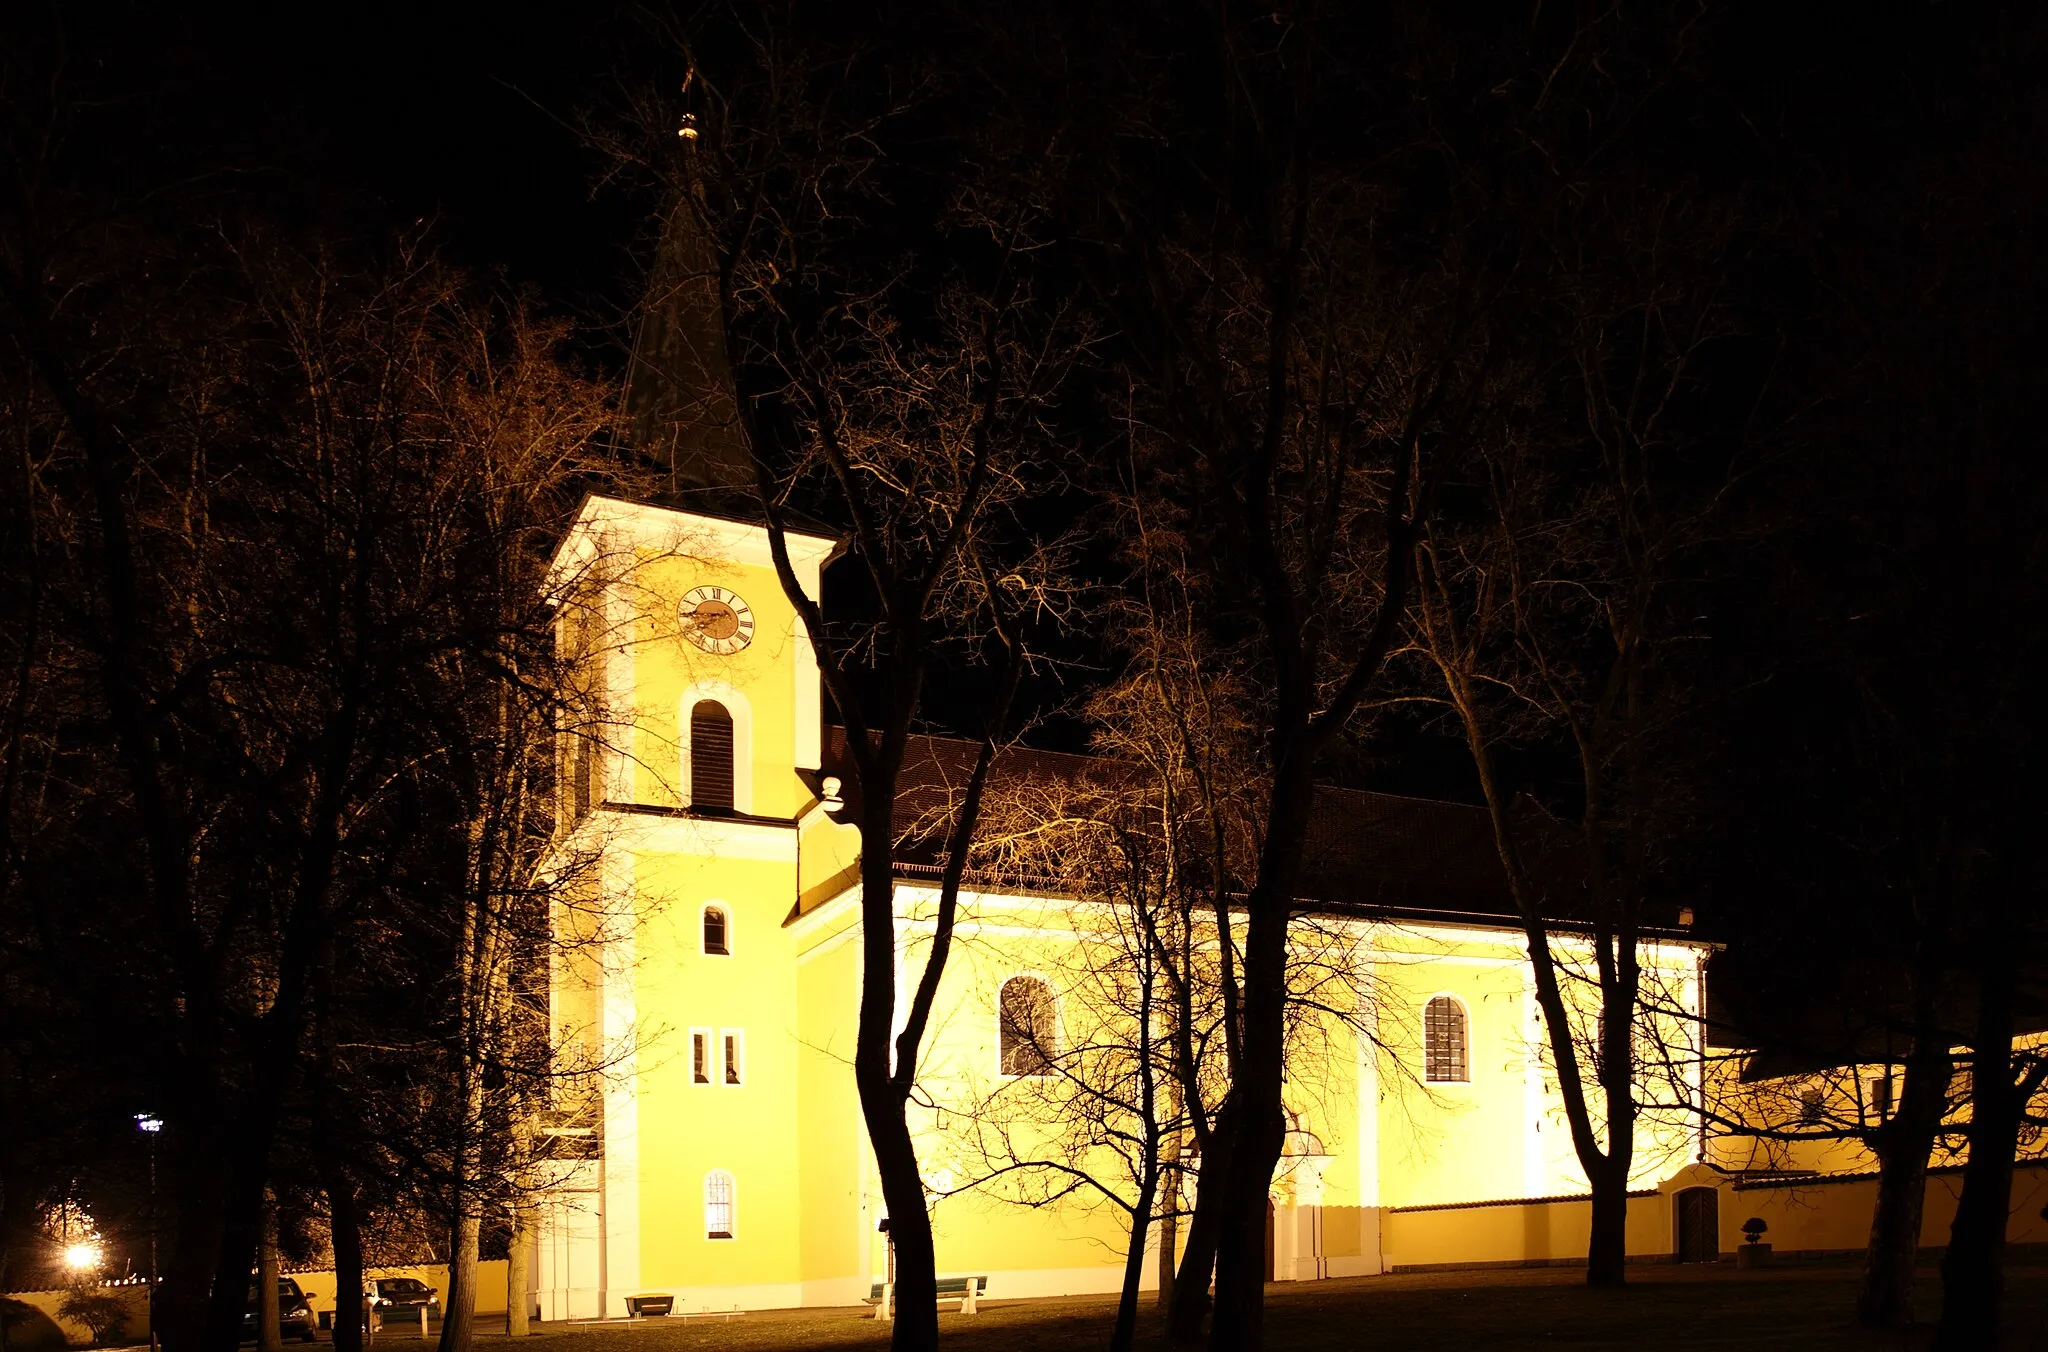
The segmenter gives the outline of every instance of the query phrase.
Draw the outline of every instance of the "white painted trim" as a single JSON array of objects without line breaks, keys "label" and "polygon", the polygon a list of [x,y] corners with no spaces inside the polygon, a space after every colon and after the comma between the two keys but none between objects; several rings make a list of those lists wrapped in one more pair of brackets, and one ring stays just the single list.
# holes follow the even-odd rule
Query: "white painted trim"
[{"label": "white painted trim", "polygon": [[604,1146],[600,1232],[602,1237],[601,1285],[605,1293],[632,1292],[638,1285],[640,1274],[639,1152],[637,1098],[639,1078],[636,1043],[636,908],[634,900],[634,857],[629,850],[607,850],[600,867],[609,935],[600,958],[601,1036],[607,1068],[603,1076]]},{"label": "white painted trim", "polygon": [[[857,909],[863,886],[857,879],[840,892],[820,903],[791,922],[786,928],[793,941],[799,946],[798,961],[803,961],[817,952],[825,951],[843,940],[843,934],[833,937],[817,950],[802,950],[801,945],[813,932],[839,917],[841,912],[851,904]],[[858,932],[858,923],[848,926],[847,932]]]},{"label": "white painted trim", "polygon": [[678,779],[683,805],[688,806],[692,801],[690,728],[692,711],[697,703],[708,700],[716,701],[725,708],[733,723],[733,807],[739,812],[752,813],[754,809],[754,719],[751,703],[743,692],[729,682],[714,678],[694,682],[683,691],[680,702],[678,724],[681,756]]},{"label": "white painted trim", "polygon": [[797,961],[800,965],[833,952],[856,939],[861,932],[861,922],[857,919],[808,949],[804,949],[797,954]]},{"label": "white painted trim", "polygon": [[638,850],[774,862],[795,863],[798,836],[793,826],[720,818],[631,812],[605,809],[605,847],[609,850]]},{"label": "white painted trim", "polygon": [[[804,1308],[860,1308],[875,1279],[872,1273],[780,1283],[718,1286],[655,1283],[638,1288],[629,1294],[668,1294],[676,1299],[676,1314]],[[1120,1257],[1097,1265],[1066,1268],[1020,1269],[980,1268],[955,1272],[941,1270],[937,1276],[985,1276],[989,1279],[980,1299],[1012,1300],[1065,1295],[1111,1294],[1120,1289],[1123,1271]],[[1157,1261],[1146,1262],[1140,1288],[1156,1291]],[[615,1302],[619,1308],[606,1313],[623,1314],[623,1298]]]},{"label": "white painted trim", "polygon": [[[625,547],[647,547],[662,552],[720,558],[753,566],[773,567],[767,528],[593,493],[587,500],[550,561],[545,586],[557,590],[565,572],[586,567],[600,554]],[[784,532],[791,562],[802,578],[806,571],[814,575],[837,544],[830,538],[794,531]]]},{"label": "white painted trim", "polygon": [[[815,770],[822,766],[822,681],[813,644],[806,625],[800,616],[794,621],[792,674],[794,693],[793,757],[796,768]],[[807,589],[813,596],[817,593],[816,570],[813,568]]]},{"label": "white painted trim", "polygon": [[[1358,1064],[1355,1081],[1357,1088],[1357,1138],[1356,1143],[1359,1201],[1360,1207],[1377,1207],[1379,1203],[1380,1177],[1379,1141],[1380,1100],[1378,1060],[1379,1047],[1370,1035],[1377,1035],[1379,1024],[1376,1007],[1367,1001],[1363,1027],[1357,1037]],[[1368,991],[1375,982],[1375,965],[1368,959],[1362,964],[1361,983]]]},{"label": "white painted trim", "polygon": [[1526,966],[1526,959],[1519,956],[1496,957],[1422,952],[1389,948],[1375,945],[1373,950],[1385,960],[1395,964],[1408,963],[1418,965],[1426,964],[1443,967],[1466,967],[1498,970]]},{"label": "white painted trim", "polygon": [[636,802],[636,774],[640,752],[636,700],[635,628],[638,609],[616,581],[606,585],[603,604],[607,641],[604,657],[605,715],[611,723],[614,746],[596,748],[602,762],[601,800]]}]

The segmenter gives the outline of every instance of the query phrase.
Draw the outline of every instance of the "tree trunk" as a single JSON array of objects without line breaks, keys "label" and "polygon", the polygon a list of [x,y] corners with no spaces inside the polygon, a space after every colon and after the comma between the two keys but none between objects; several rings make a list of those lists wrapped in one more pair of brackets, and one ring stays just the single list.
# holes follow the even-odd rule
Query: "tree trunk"
[{"label": "tree trunk", "polygon": [[913,1143],[899,1103],[879,1114],[867,1110],[865,1093],[863,1106],[891,1225],[890,1238],[895,1254],[895,1294],[892,1348],[897,1352],[935,1352],[938,1344],[934,1239]]},{"label": "tree trunk", "polygon": [[1945,1039],[1931,1032],[1918,1040],[1906,1059],[1895,1115],[1872,1132],[1869,1140],[1879,1160],[1878,1188],[1856,1307],[1857,1322],[1869,1327],[1901,1327],[1913,1322],[1913,1286],[1921,1233],[1928,1163],[1943,1113],[1952,1065]]},{"label": "tree trunk", "polygon": [[438,1346],[440,1352],[466,1352],[473,1335],[480,1226],[480,1219],[473,1199],[465,1189],[456,1220],[452,1227],[447,1289],[443,1302],[443,1323]]},{"label": "tree trunk", "polygon": [[2015,1023],[2013,1005],[2015,973],[2010,942],[1995,946],[1984,977],[1972,1054],[1969,1154],[1963,1174],[1963,1187],[1942,1265],[1943,1295],[1940,1329],[1934,1345],[1939,1352],[1989,1352],[1999,1346],[2004,1289],[2003,1269],[2010,1212],[2014,1157],[2026,1098],[2015,1083],[2011,1046]]},{"label": "tree trunk", "polygon": [[1145,1171],[1132,1217],[1119,1304],[1109,1343],[1109,1352],[1129,1352],[1134,1339],[1150,1214],[1159,1189],[1159,1170],[1156,1163]]},{"label": "tree trunk", "polygon": [[[273,1122],[273,1106],[266,1102],[250,1107],[223,1139],[223,1146],[232,1153],[220,1240],[200,1344],[204,1352],[231,1352],[238,1347],[247,1307],[248,1287],[260,1242],[264,1192]],[[252,1096],[263,1094],[263,1082],[259,1079]]]},{"label": "tree trunk", "polygon": [[1159,1221],[1159,1241],[1156,1302],[1162,1310],[1171,1313],[1178,1243],[1180,1197],[1182,1192],[1179,1162],[1179,1137],[1177,1132],[1166,1145],[1160,1192],[1164,1200]]},{"label": "tree trunk", "polygon": [[1626,1284],[1627,1168],[1610,1165],[1592,1174],[1591,1226],[1588,1247],[1587,1284],[1596,1287],[1620,1287]]},{"label": "tree trunk", "polygon": [[1198,1172],[1196,1202],[1175,1281],[1169,1316],[1168,1339],[1177,1344],[1194,1345],[1202,1341],[1203,1327],[1210,1308],[1210,1287],[1217,1256],[1217,1238],[1225,1176],[1229,1171],[1235,1128],[1235,1104],[1227,1102],[1218,1115]]},{"label": "tree trunk", "polygon": [[517,1197],[512,1208],[512,1234],[508,1251],[507,1274],[507,1335],[513,1337],[521,1337],[530,1334],[531,1302],[531,1261],[533,1241],[532,1214],[523,1197]]},{"label": "tree trunk", "polygon": [[[1238,1139],[1221,1204],[1216,1250],[1216,1298],[1209,1343],[1212,1352],[1248,1352],[1261,1346],[1267,1253],[1267,1221],[1271,1181],[1285,1137],[1284,1116],[1279,1106],[1276,1070],[1270,1107],[1253,1084],[1254,1107],[1248,1104],[1240,1121]],[[1249,1066],[1254,1056],[1248,1034],[1246,1059]]]},{"label": "tree trunk", "polygon": [[856,1084],[889,1218],[896,1260],[896,1293],[892,1341],[895,1352],[936,1352],[938,1342],[934,1242],[924,1187],[906,1117],[906,1102],[892,1079],[896,989],[893,839],[894,781],[862,784],[863,975],[855,1058]]},{"label": "tree trunk", "polygon": [[323,1185],[327,1195],[336,1292],[332,1324],[332,1352],[362,1352],[365,1340],[363,1289],[364,1280],[360,1206],[352,1183],[329,1151],[325,1161]]},{"label": "tree trunk", "polygon": [[1217,1352],[1251,1352],[1261,1346],[1266,1268],[1266,1223],[1272,1179],[1285,1141],[1286,1125],[1283,1101],[1289,936],[1315,790],[1311,744],[1306,727],[1283,714],[1276,721],[1275,746],[1281,748],[1268,801],[1267,832],[1260,850],[1257,880],[1246,899],[1247,924],[1242,969],[1243,1044],[1230,1091],[1236,1111],[1236,1137],[1225,1177],[1217,1242],[1216,1300],[1209,1345]]},{"label": "tree trunk", "polygon": [[160,1342],[167,1352],[198,1352],[206,1323],[208,1306],[222,1242],[227,1191],[226,1168],[218,1139],[203,1127],[181,1129],[172,1138],[177,1159],[173,1171],[176,1182],[172,1212],[176,1219],[170,1254],[164,1266],[158,1301]]},{"label": "tree trunk", "polygon": [[277,1252],[277,1222],[274,1196],[266,1189],[263,1198],[256,1278],[257,1298],[257,1346],[261,1352],[282,1352],[281,1320],[278,1295],[280,1273]]}]

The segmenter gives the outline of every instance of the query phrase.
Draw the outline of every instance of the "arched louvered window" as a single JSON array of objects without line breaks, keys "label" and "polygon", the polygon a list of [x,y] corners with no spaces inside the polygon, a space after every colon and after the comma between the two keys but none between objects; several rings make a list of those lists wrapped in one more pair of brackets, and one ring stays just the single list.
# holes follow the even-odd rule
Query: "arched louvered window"
[{"label": "arched louvered window", "polygon": [[703,700],[693,706],[690,717],[690,806],[695,809],[730,813],[734,808],[734,726],[732,717],[724,705],[714,700]]},{"label": "arched louvered window", "polygon": [[704,1206],[706,1239],[733,1239],[736,1232],[736,1216],[735,1181],[732,1173],[722,1170],[713,1170],[706,1175],[704,1183]]},{"label": "arched louvered window", "polygon": [[1448,996],[1437,996],[1428,1001],[1424,1013],[1424,1041],[1426,1080],[1430,1082],[1464,1082],[1469,1080],[1467,1053],[1467,1023],[1465,1011],[1458,1001]]},{"label": "arched louvered window", "polygon": [[1042,979],[1019,975],[1004,981],[999,994],[999,1048],[1002,1074],[1010,1076],[1038,1076],[1050,1074],[1050,1058],[1057,1054],[1056,1008],[1052,990]]},{"label": "arched louvered window", "polygon": [[729,918],[725,910],[717,906],[705,906],[703,913],[703,931],[702,940],[703,952],[708,955],[730,955],[730,947]]}]

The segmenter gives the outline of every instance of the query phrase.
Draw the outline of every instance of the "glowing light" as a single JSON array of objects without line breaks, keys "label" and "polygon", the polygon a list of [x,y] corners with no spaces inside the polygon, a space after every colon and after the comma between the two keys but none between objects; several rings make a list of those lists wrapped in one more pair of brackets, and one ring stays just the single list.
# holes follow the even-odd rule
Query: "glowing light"
[{"label": "glowing light", "polygon": [[67,1266],[75,1271],[88,1271],[98,1267],[102,1258],[102,1252],[98,1243],[82,1242],[70,1245],[64,1251],[64,1260]]},{"label": "glowing light", "polygon": [[135,1114],[135,1119],[138,1129],[146,1133],[154,1134],[161,1131],[164,1125],[161,1119],[152,1114]]}]

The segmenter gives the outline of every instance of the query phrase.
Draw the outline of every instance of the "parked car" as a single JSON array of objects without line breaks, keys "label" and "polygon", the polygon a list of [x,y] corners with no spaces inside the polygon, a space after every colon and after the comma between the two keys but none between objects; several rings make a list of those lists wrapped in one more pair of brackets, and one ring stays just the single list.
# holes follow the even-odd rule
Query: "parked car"
[{"label": "parked car", "polygon": [[385,1324],[405,1324],[418,1322],[420,1308],[425,1307],[431,1316],[439,1313],[436,1289],[413,1277],[386,1277],[371,1279],[367,1284],[372,1306]]},{"label": "parked car", "polygon": [[[304,1292],[293,1277],[278,1277],[278,1302],[281,1336],[285,1338],[297,1337],[301,1341],[310,1343],[316,1341],[315,1318]],[[242,1341],[255,1341],[258,1337],[258,1285],[252,1280],[250,1284],[241,1335]]]}]

